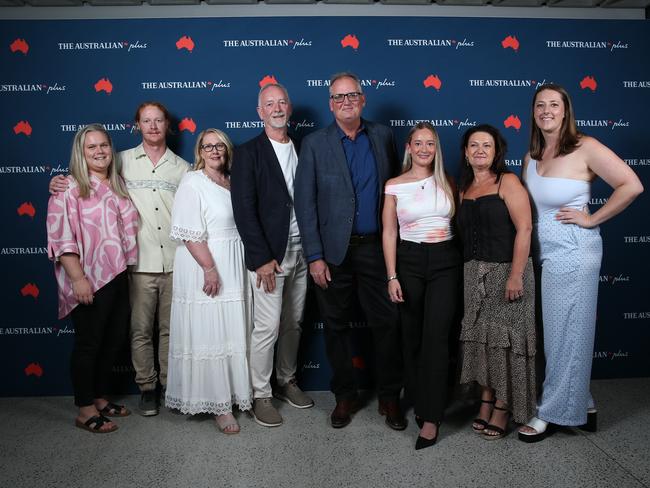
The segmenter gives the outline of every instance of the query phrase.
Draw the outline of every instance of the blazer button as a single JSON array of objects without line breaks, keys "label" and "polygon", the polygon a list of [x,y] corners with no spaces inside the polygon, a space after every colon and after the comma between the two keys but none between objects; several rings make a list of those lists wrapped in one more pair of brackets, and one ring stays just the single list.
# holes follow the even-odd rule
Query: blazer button
[{"label": "blazer button", "polygon": [[286,203],[286,206],[290,208],[292,205],[291,203]]},{"label": "blazer button", "polygon": [[352,223],[353,221],[352,217],[351,219],[350,217],[348,220],[349,223]]}]

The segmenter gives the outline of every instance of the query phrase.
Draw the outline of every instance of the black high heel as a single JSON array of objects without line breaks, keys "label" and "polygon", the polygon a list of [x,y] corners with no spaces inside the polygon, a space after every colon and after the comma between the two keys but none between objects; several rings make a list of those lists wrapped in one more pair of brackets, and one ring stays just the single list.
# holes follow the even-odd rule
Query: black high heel
[{"label": "black high heel", "polygon": [[597,432],[597,410],[592,410],[588,412],[587,419],[587,423],[577,427],[580,429],[587,432]]},{"label": "black high heel", "polygon": [[[478,429],[473,426],[475,425],[472,425],[472,427],[473,431],[479,434],[481,434],[489,424],[489,418],[487,421],[483,419],[479,418],[475,418],[472,422],[482,426],[482,428]],[[485,400],[481,399],[480,402],[483,403],[490,404],[494,405],[496,402],[496,400]]]},{"label": "black high heel", "polygon": [[[506,436],[508,432],[507,430],[510,417],[510,412],[508,408],[499,407],[495,405],[494,410],[509,412],[506,418],[506,423],[504,428],[488,423],[485,428],[482,432],[484,439],[489,440],[495,440],[500,439]],[[496,432],[496,434],[487,434],[486,431]]]},{"label": "black high heel", "polygon": [[419,450],[430,447],[436,444],[437,439],[439,435],[441,421],[436,422],[437,428],[435,437],[431,439],[427,439],[418,435],[415,446],[415,450]]}]

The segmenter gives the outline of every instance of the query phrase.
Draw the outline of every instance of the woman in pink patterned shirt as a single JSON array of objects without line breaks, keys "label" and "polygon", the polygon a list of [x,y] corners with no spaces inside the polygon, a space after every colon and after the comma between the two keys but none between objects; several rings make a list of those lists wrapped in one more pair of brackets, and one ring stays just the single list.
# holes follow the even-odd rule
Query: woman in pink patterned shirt
[{"label": "woman in pink patterned shirt", "polygon": [[130,412],[124,407],[107,401],[105,396],[114,359],[127,336],[130,311],[126,268],[137,261],[136,237],[138,214],[127,194],[110,137],[102,125],[92,124],[80,130],[74,138],[69,168],[69,185],[66,191],[51,196],[48,205],[47,226],[49,258],[54,261],[59,297],[59,320],[69,315],[75,328],[75,341],[71,359],[71,373],[75,399],[80,412],[75,421],[76,426],[94,433],[108,433],[117,429],[117,425],[105,417],[127,416]]}]

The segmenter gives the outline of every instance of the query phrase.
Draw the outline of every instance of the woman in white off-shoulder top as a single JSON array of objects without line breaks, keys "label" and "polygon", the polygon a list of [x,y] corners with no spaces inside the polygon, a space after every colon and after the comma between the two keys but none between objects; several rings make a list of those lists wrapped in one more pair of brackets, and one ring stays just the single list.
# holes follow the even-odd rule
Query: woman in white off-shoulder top
[{"label": "woman in white off-shoulder top", "polygon": [[415,447],[421,449],[435,444],[446,401],[448,358],[448,334],[458,306],[461,290],[462,258],[454,237],[451,221],[455,211],[454,193],[444,169],[439,139],[435,127],[424,122],[416,125],[410,132],[407,140],[402,174],[386,182],[383,212],[383,248],[387,274],[387,285],[390,299],[399,306],[404,347],[405,377],[405,392],[407,400],[413,403],[417,423],[421,429]]}]

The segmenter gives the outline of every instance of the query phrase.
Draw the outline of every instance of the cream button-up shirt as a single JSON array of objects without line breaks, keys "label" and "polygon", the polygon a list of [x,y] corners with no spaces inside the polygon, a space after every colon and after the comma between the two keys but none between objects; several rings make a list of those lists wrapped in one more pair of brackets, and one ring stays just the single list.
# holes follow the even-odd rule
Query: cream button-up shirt
[{"label": "cream button-up shirt", "polygon": [[155,166],[145,152],[142,144],[136,147],[119,153],[122,167],[122,174],[125,180],[130,197],[138,211],[140,218],[140,223],[137,235],[138,263],[129,270],[135,272],[160,273],[172,271],[176,245],[170,238],[171,214],[175,193],[182,178],[190,168],[189,163],[175,154],[168,148],[158,163]]}]

